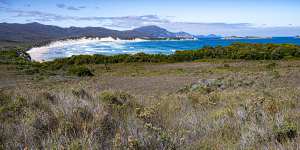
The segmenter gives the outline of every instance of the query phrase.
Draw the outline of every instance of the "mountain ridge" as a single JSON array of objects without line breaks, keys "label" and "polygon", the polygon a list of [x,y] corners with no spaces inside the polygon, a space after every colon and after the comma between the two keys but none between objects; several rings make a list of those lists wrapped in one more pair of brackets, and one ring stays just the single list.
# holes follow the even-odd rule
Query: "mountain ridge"
[{"label": "mountain ridge", "polygon": [[67,28],[50,25],[46,25],[35,22],[31,23],[24,24],[12,23],[0,23],[0,40],[4,41],[4,40],[8,41],[25,42],[36,42],[54,40],[73,38],[86,37],[99,37],[101,38],[106,37],[110,37],[122,39],[132,39],[136,38],[151,39],[165,39],[170,38],[187,39],[191,39],[195,37],[189,33],[183,32],[171,32],[163,28],[154,25],[141,27],[130,30],[121,31],[109,29],[101,27],[67,27]]}]

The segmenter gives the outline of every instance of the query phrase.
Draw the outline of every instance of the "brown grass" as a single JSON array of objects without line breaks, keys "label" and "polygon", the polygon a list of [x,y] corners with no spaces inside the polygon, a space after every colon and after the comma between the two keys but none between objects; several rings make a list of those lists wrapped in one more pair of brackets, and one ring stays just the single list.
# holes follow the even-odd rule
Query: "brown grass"
[{"label": "brown grass", "polygon": [[111,71],[105,70],[102,65],[89,66],[94,70],[95,76],[79,78],[70,76],[52,76],[37,80],[36,77],[25,75],[13,69],[14,66],[1,66],[0,81],[2,90],[0,96],[0,149],[28,148],[33,149],[299,149],[300,107],[300,61],[226,61],[221,61],[166,64],[120,64],[110,65]]}]

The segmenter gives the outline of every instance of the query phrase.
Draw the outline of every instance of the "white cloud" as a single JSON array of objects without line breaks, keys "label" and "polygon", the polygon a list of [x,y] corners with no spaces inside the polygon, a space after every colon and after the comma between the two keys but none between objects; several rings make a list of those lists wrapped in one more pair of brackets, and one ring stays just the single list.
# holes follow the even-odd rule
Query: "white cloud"
[{"label": "white cloud", "polygon": [[[0,7],[0,11],[13,15],[16,18],[22,18],[25,20],[33,22],[36,21],[41,23],[50,24],[55,24],[60,22],[64,22],[66,26],[72,26],[74,21],[81,25],[81,23],[90,26],[100,26],[114,29],[125,30],[147,25],[157,25],[165,28],[172,31],[183,31],[195,34],[208,34],[231,35],[244,36],[248,35],[269,36],[287,36],[300,35],[300,27],[293,26],[279,27],[266,27],[262,26],[258,27],[249,23],[210,23],[188,22],[178,22],[163,18],[156,15],[131,16],[113,17],[88,17],[68,16],[60,15],[52,13],[47,13],[39,11],[29,11],[19,10],[2,7]],[[70,6],[60,5],[56,7],[68,8]]]},{"label": "white cloud", "polygon": [[81,6],[77,7],[73,6],[68,6],[64,4],[58,3],[60,4],[56,4],[56,7],[63,9],[71,10],[76,11],[86,8],[85,6]]},{"label": "white cloud", "polygon": [[3,5],[1,6],[5,6],[9,4],[9,1],[7,0],[0,0],[0,6]]}]

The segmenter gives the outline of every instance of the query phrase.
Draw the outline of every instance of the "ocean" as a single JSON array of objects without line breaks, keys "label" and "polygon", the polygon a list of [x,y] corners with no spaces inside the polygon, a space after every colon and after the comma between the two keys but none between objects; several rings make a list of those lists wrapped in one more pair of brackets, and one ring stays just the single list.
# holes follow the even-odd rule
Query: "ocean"
[{"label": "ocean", "polygon": [[136,40],[132,41],[126,40],[115,40],[110,38],[102,39],[84,39],[74,40],[60,41],[52,43],[46,46],[33,48],[28,51],[33,60],[38,61],[49,61],[54,59],[59,58],[69,57],[73,55],[86,55],[101,54],[105,55],[128,54],[133,54],[141,52],[151,54],[171,54],[178,50],[194,50],[202,48],[204,46],[227,46],[237,42],[246,43],[286,43],[300,45],[300,38],[288,37],[275,37],[277,38],[263,39],[222,39],[220,38],[212,39],[186,40],[173,40],[156,41]]}]

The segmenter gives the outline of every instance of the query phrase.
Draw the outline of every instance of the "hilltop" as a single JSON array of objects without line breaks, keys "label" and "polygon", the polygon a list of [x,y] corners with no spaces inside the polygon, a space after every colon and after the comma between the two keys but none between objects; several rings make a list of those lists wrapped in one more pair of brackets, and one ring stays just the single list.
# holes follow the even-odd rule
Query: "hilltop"
[{"label": "hilltop", "polygon": [[12,23],[14,24],[8,23],[0,23],[0,41],[23,42],[38,42],[52,40],[64,39],[68,38],[89,37],[110,37],[124,39],[132,39],[136,38],[151,39],[164,39],[168,38],[183,39],[188,39],[193,38],[193,35],[184,32],[174,33],[160,27],[156,26],[146,26],[138,28],[132,30],[120,31],[108,29],[100,27],[74,27],[64,28],[56,26],[48,25],[44,25],[36,22],[34,23],[22,24]]}]

